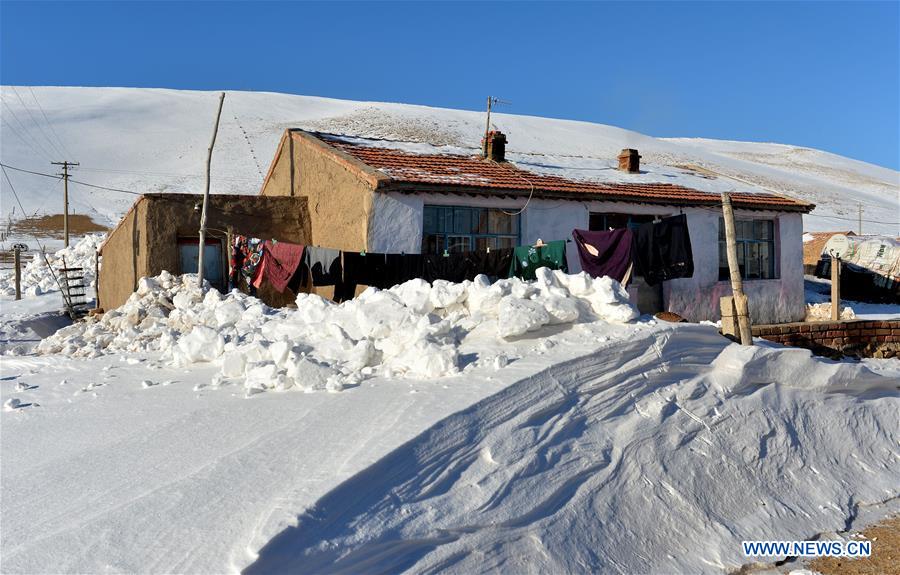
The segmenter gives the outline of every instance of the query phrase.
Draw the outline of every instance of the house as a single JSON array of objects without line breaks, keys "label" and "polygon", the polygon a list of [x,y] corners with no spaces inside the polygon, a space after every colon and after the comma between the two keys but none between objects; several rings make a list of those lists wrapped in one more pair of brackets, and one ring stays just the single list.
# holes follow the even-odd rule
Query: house
[{"label": "house", "polygon": [[[505,134],[490,131],[479,154],[472,150],[314,133],[290,128],[284,133],[261,190],[262,197],[301,197],[307,199],[312,244],[342,250],[393,253],[435,253],[505,247],[570,238],[574,229],[602,230],[645,223],[655,218],[686,213],[693,249],[694,277],[668,281],[654,288],[638,282],[631,291],[642,312],[671,311],[694,321],[719,319],[719,297],[731,294],[726,257],[720,191],[733,190],[736,183],[665,166],[642,169],[638,150],[625,149],[618,157],[618,167],[610,164],[613,158],[549,157],[537,154],[507,153]],[[812,211],[813,204],[743,186],[743,190],[733,192],[739,257],[754,323],[775,323],[802,320],[805,312],[803,277],[802,214]],[[571,272],[581,270],[575,247],[570,242],[567,256]],[[329,288],[316,288],[327,297]]]},{"label": "house", "polygon": [[[154,193],[140,196],[120,222],[110,233],[100,250],[103,259],[98,284],[99,306],[109,310],[122,305],[135,290],[141,277],[157,275],[164,270],[177,274],[196,273],[199,241],[200,213],[203,195],[168,193]],[[311,238],[305,197],[261,197],[253,195],[211,195],[208,206],[204,277],[221,290],[227,287],[228,252],[226,248],[227,234],[231,232],[261,238],[276,238],[294,243],[307,244]],[[263,300],[274,305],[287,303],[283,296],[274,292],[259,294]]]},{"label": "house", "polygon": [[[857,235],[851,232],[846,235],[846,249],[841,256],[840,284],[842,297],[851,300],[873,302],[900,303],[900,238],[880,235]],[[822,278],[830,279],[832,272],[832,261],[828,251],[828,241],[836,234],[832,233],[804,234],[804,266],[807,272]],[[815,262],[810,273],[808,261]],[[809,257],[807,260],[807,246],[811,246]]]},{"label": "house", "polygon": [[844,235],[851,236],[856,234],[852,231],[834,231],[830,232],[808,232],[803,235],[803,257],[804,273],[808,275],[814,275],[818,264],[823,252],[825,245],[832,236],[837,235]]}]

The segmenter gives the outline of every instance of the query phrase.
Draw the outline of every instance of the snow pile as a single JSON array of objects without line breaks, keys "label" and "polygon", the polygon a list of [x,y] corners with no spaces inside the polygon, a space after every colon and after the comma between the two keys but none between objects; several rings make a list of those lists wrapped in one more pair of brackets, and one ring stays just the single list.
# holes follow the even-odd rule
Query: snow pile
[{"label": "snow pile", "polygon": [[[85,286],[94,286],[95,254],[106,237],[104,233],[96,234],[87,234],[76,243],[47,256],[50,266],[55,270],[62,267],[65,259],[65,267],[81,267],[84,272]],[[59,287],[44,259],[40,253],[35,253],[31,261],[26,264],[22,270],[21,277],[21,289],[24,296],[37,296],[48,292],[59,291]],[[15,295],[15,273],[11,271],[0,275],[0,295],[11,297]]]},{"label": "snow pile", "polygon": [[572,361],[560,361],[443,420],[304,509],[259,551],[256,562],[241,570],[248,575],[277,572],[556,573],[732,573],[753,560],[741,552],[741,540],[804,540],[851,525],[866,509],[897,508],[897,373],[879,375],[864,364],[817,359],[808,350],[731,345],[709,327],[683,324],[644,332]]},{"label": "snow pile", "polygon": [[37,352],[92,358],[107,352],[163,352],[163,360],[177,366],[216,361],[222,366],[213,386],[228,380],[242,380],[249,394],[271,389],[290,389],[339,391],[370,376],[444,377],[459,372],[459,343],[464,334],[480,326],[492,324],[502,339],[517,337],[545,326],[599,319],[622,324],[636,319],[639,313],[628,301],[627,292],[615,281],[605,277],[593,279],[584,273],[573,275],[541,268],[535,282],[524,282],[516,278],[499,280],[492,285],[485,275],[459,284],[438,280],[432,284],[416,279],[383,291],[371,287],[355,299],[339,305],[312,294],[298,294],[296,309],[273,310],[255,298],[236,291],[224,296],[216,290],[200,290],[193,275],[177,277],[165,271],[156,278],[142,278],[136,291],[123,306],[58,331],[40,343]]},{"label": "snow pile", "polygon": [[[807,308],[805,321],[831,321],[831,312],[832,306],[830,301],[821,303],[807,304]],[[856,314],[852,308],[847,306],[840,306],[840,320],[851,320],[856,318]]]}]

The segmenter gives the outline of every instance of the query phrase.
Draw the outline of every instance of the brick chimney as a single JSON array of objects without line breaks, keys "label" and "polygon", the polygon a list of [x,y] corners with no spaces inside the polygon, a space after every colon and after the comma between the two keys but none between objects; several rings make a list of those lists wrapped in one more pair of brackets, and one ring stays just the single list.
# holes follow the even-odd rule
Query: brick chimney
[{"label": "brick chimney", "polygon": [[486,137],[482,139],[482,150],[484,158],[495,162],[505,162],[505,148],[507,141],[506,137],[501,131],[493,130],[487,133]]},{"label": "brick chimney", "polygon": [[640,156],[637,149],[623,149],[618,156],[619,165],[618,170],[630,173],[640,173]]}]

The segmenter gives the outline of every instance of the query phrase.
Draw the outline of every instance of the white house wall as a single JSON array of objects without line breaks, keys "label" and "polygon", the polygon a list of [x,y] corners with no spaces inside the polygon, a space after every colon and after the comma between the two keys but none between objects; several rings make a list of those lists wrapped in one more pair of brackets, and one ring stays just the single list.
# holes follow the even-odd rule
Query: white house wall
[{"label": "white house wall", "polygon": [[[780,279],[744,281],[744,288],[749,297],[752,318],[755,323],[776,323],[801,320],[805,312],[802,258],[802,220],[799,214],[763,212],[745,212],[738,210],[735,218],[771,218],[776,220],[776,233],[780,241],[776,243],[776,266]],[[496,198],[444,194],[408,193],[376,193],[369,222],[368,250],[374,253],[420,253],[422,243],[423,209],[425,205],[437,205],[503,208],[512,211],[521,210],[525,203],[524,199]],[[720,319],[719,297],[731,294],[730,283],[718,281],[718,230],[720,213],[712,208],[684,208],[690,230],[695,270],[692,278],[672,280],[664,283],[664,302],[666,309],[694,321]],[[521,242],[529,245],[539,239],[546,241],[571,239],[572,229],[588,229],[590,212],[658,215],[662,217],[680,214],[679,208],[632,204],[619,202],[591,202],[533,199],[521,215]],[[568,242],[567,255],[570,272],[582,271],[574,242]]]},{"label": "white house wall", "polygon": [[[805,313],[805,301],[802,256],[802,220],[799,214],[735,211],[735,219],[774,219],[776,237],[776,273],[780,279],[762,280],[744,280],[743,287],[749,299],[752,323],[780,323],[803,320]],[[715,320],[720,318],[719,298],[731,294],[730,281],[718,281],[718,231],[720,214],[716,211],[701,209],[684,210],[688,218],[694,262],[694,277],[664,282],[664,301],[667,309],[692,320],[705,319]]]}]

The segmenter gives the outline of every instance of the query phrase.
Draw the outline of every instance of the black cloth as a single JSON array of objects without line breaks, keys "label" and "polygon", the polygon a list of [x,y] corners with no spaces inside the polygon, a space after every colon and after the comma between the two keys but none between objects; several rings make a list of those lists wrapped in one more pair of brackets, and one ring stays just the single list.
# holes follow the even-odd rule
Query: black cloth
[{"label": "black cloth", "polygon": [[634,231],[632,238],[632,254],[635,270],[651,286],[671,279],[692,277],[694,268],[691,245],[686,216],[682,214],[655,222],[643,224]]},{"label": "black cloth", "polygon": [[479,274],[484,274],[492,278],[506,278],[512,262],[514,248],[505,248],[488,251],[464,252],[450,253],[446,255],[423,255],[423,272],[422,278],[429,282],[437,280],[444,280],[457,283],[467,280],[471,281]]},{"label": "black cloth", "polygon": [[424,257],[420,254],[387,254],[385,258],[385,276],[383,283],[388,287],[401,284],[412,279],[422,278],[424,274]]},{"label": "black cloth", "polygon": [[473,268],[475,273],[469,279],[474,279],[474,276],[480,273],[494,279],[507,277],[512,261],[514,252],[514,248],[506,248],[502,249],[496,249],[489,252],[472,252],[474,264]]},{"label": "black cloth", "polygon": [[464,281],[470,274],[470,270],[472,263],[468,253],[464,252],[444,254],[429,254],[423,256],[423,279],[431,283],[437,280],[444,280],[456,283]]},{"label": "black cloth", "polygon": [[307,268],[312,278],[312,284],[317,287],[335,285],[342,280],[341,252],[334,249],[309,246],[305,248],[304,259],[305,266],[300,266]]},{"label": "black cloth", "polygon": [[382,288],[386,282],[386,256],[382,253],[343,252],[343,281],[348,284],[372,286]]}]

